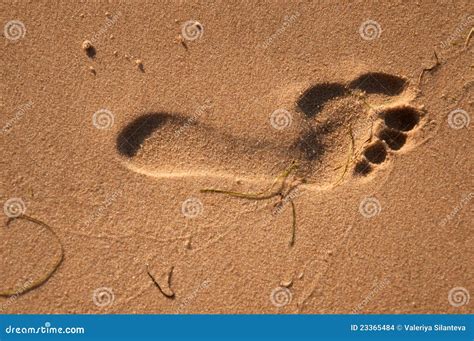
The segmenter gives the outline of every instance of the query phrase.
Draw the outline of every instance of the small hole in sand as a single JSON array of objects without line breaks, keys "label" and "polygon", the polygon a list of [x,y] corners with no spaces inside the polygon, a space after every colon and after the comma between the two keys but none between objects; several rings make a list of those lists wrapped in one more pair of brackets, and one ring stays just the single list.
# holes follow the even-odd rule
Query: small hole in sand
[{"label": "small hole in sand", "polygon": [[87,40],[85,40],[82,44],[82,48],[86,53],[89,58],[94,58],[96,54],[96,50],[91,41]]},{"label": "small hole in sand", "polygon": [[395,108],[389,110],[384,113],[385,119],[385,124],[390,128],[397,130],[404,131],[408,131],[414,128],[418,124],[419,120],[419,114],[414,108],[406,107],[399,108]]},{"label": "small hole in sand", "polygon": [[379,164],[385,161],[387,153],[384,144],[379,141],[378,142],[368,147],[367,148],[364,152],[364,156],[372,163]]},{"label": "small hole in sand", "polygon": [[367,160],[363,159],[356,163],[354,170],[354,172],[356,175],[360,175],[364,176],[368,174],[372,171],[372,167]]},{"label": "small hole in sand", "polygon": [[406,140],[406,135],[403,133],[399,131],[391,129],[385,129],[380,132],[379,136],[382,140],[386,142],[390,149],[395,150],[399,150],[405,144]]}]

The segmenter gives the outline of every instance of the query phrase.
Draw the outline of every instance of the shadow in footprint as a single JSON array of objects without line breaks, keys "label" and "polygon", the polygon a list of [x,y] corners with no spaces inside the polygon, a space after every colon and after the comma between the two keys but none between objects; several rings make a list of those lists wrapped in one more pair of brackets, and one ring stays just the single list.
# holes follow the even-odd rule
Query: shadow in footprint
[{"label": "shadow in footprint", "polygon": [[325,148],[322,136],[316,131],[312,129],[302,135],[296,145],[297,149],[301,152],[304,160],[310,161],[319,160],[323,156]]},{"label": "shadow in footprint", "polygon": [[367,160],[375,164],[380,164],[385,161],[387,154],[384,144],[382,142],[378,141],[365,149],[364,153],[363,153]]},{"label": "shadow in footprint", "polygon": [[326,103],[327,102],[335,98],[343,96],[346,94],[346,89],[343,84],[335,83],[322,83],[311,87],[305,91],[297,101],[297,105],[302,112],[308,117],[313,117],[319,112],[320,112]]},{"label": "shadow in footprint", "polygon": [[378,72],[370,72],[362,75],[357,78],[350,83],[349,84],[349,88],[362,90],[370,94],[382,94],[390,96],[400,95],[404,90],[407,83],[404,79],[396,76],[384,73]]},{"label": "shadow in footprint", "polygon": [[356,175],[365,176],[369,174],[372,170],[372,166],[371,165],[367,160],[363,159],[356,163],[354,170],[354,174]]},{"label": "shadow in footprint", "polygon": [[86,51],[87,56],[91,59],[94,59],[96,55],[96,49],[92,46],[91,46],[87,48]]},{"label": "shadow in footprint", "polygon": [[406,141],[406,135],[403,133],[399,131],[392,129],[387,128],[381,131],[379,134],[380,139],[386,142],[390,149],[394,150],[398,150],[403,147]]},{"label": "shadow in footprint", "polygon": [[393,129],[403,131],[407,131],[411,130],[418,124],[419,120],[419,114],[414,108],[408,107],[396,107],[398,108],[389,109],[383,113],[386,126]]},{"label": "shadow in footprint", "polygon": [[124,156],[131,157],[135,156],[145,139],[158,129],[168,122],[180,122],[182,119],[178,116],[174,114],[163,112],[151,112],[143,115],[133,121],[124,128],[117,137],[116,144],[118,152]]}]

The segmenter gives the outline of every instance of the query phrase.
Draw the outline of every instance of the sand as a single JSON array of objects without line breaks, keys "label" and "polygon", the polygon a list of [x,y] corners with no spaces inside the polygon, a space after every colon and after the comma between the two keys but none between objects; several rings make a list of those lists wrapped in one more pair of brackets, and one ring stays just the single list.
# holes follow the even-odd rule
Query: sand
[{"label": "sand", "polygon": [[[474,274],[473,143],[473,39],[467,40],[474,24],[472,2],[381,4],[279,1],[259,3],[246,2],[101,4],[94,2],[79,4],[4,1],[0,6],[2,21],[0,125],[1,176],[0,197],[5,213],[0,234],[0,310],[9,313],[473,313]],[[264,192],[277,179],[269,195],[238,197],[240,193]],[[299,167],[278,178],[294,161]],[[233,193],[202,192],[215,188]]]}]

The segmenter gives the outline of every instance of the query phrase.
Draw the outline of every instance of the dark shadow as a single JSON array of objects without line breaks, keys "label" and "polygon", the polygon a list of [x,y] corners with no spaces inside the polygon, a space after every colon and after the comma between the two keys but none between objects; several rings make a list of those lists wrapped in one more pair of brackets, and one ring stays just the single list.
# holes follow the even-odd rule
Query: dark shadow
[{"label": "dark shadow", "polygon": [[346,94],[346,88],[342,84],[336,83],[322,83],[311,87],[305,91],[297,101],[297,105],[308,117],[312,117],[321,111],[326,102],[330,100],[335,98],[340,97]]},{"label": "dark shadow", "polygon": [[380,132],[379,136],[382,140],[386,142],[390,149],[394,150],[398,150],[403,147],[406,141],[406,135],[402,132],[391,129],[385,129]]},{"label": "dark shadow", "polygon": [[321,160],[321,159],[325,153],[327,145],[326,144],[325,139],[327,135],[335,131],[341,125],[334,122],[329,123],[328,122],[320,124],[317,127],[313,127],[303,133],[300,138],[296,143],[294,147],[302,153],[301,158],[305,160],[310,161]]},{"label": "dark shadow", "polygon": [[390,128],[397,130],[403,131],[407,131],[411,130],[418,124],[419,120],[419,114],[414,108],[408,107],[398,107],[400,108],[395,108],[387,110],[384,115],[385,124]]},{"label": "dark shadow", "polygon": [[133,121],[124,128],[117,137],[116,144],[118,152],[124,156],[131,157],[135,156],[140,147],[146,138],[150,136],[155,131],[168,122],[174,121],[178,122],[182,120],[179,116],[164,112],[154,112],[142,115]]},{"label": "dark shadow", "polygon": [[387,152],[383,143],[379,141],[377,141],[377,142],[366,148],[364,152],[364,155],[369,162],[376,164],[380,164],[385,161],[387,154]]},{"label": "dark shadow", "polygon": [[359,89],[364,91],[370,94],[384,94],[390,96],[394,96],[402,93],[405,88],[406,84],[406,80],[397,76],[379,72],[374,73],[370,72],[362,75],[357,78],[350,83],[349,84],[349,88],[354,89]]},{"label": "dark shadow", "polygon": [[297,143],[297,147],[300,152],[302,152],[302,156],[305,160],[312,161],[320,159],[324,153],[324,145],[321,136],[318,135],[316,131],[312,130],[302,135],[300,139]]},{"label": "dark shadow", "polygon": [[367,175],[372,171],[372,167],[367,160],[363,159],[356,163],[354,170],[354,174],[362,176],[366,176]]},{"label": "dark shadow", "polygon": [[90,47],[86,49],[86,53],[88,57],[92,59],[95,58],[96,54],[96,49],[92,46],[90,46]]}]

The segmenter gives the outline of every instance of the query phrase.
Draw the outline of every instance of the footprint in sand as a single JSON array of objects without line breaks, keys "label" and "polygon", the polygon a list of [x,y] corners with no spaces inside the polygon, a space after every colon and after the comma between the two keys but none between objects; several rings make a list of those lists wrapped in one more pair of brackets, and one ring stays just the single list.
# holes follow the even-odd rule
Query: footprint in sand
[{"label": "footprint in sand", "polygon": [[383,108],[377,112],[378,119],[374,141],[363,148],[362,153],[359,157],[354,169],[354,174],[366,175],[372,171],[376,167],[386,161],[389,153],[394,153],[403,149],[410,137],[409,132],[416,128],[420,121],[421,113],[414,108],[407,105],[403,105],[385,109]]},{"label": "footprint in sand", "polygon": [[[284,91],[275,91],[253,103],[255,112],[267,111],[269,115],[257,115],[238,120],[242,115],[228,117],[226,121],[209,120],[199,117],[163,111],[144,113],[122,129],[116,140],[117,148],[126,166],[136,172],[156,177],[175,177],[192,176],[259,179],[271,179],[294,160],[300,165],[297,175],[318,186],[330,186],[344,175],[346,179],[366,177],[378,169],[386,169],[391,163],[394,154],[417,144],[417,132],[427,118],[423,111],[410,105],[415,95],[405,78],[383,73],[366,73],[349,82],[319,83],[302,91],[296,86]],[[213,115],[222,120],[223,115]]]}]

